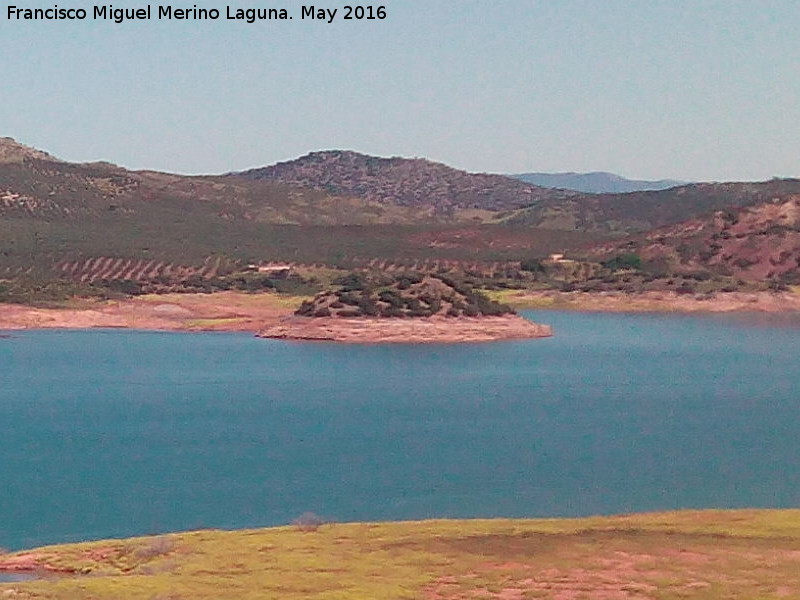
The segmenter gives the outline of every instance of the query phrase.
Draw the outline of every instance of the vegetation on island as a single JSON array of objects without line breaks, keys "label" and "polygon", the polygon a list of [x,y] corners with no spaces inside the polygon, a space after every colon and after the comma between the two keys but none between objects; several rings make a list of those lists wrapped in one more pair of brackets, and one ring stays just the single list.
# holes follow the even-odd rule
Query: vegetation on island
[{"label": "vegetation on island", "polygon": [[407,272],[397,275],[373,273],[352,272],[334,280],[335,288],[319,294],[302,304],[295,314],[310,317],[377,317],[406,318],[440,316],[459,317],[498,316],[515,312],[510,307],[492,300],[482,293],[476,291],[469,285],[452,279],[442,274],[426,274]]},{"label": "vegetation on island", "polygon": [[626,598],[648,600],[800,598],[800,512],[795,510],[739,510],[735,511],[700,511],[575,519],[517,520],[446,520],[399,523],[306,524],[261,530],[227,531],[212,530],[49,547],[0,557],[0,564],[30,564],[43,573],[52,568],[63,573],[34,581],[0,584],[0,597],[16,600],[213,600],[226,597],[247,600],[337,600],[354,598],[456,600],[468,598],[503,599]]}]

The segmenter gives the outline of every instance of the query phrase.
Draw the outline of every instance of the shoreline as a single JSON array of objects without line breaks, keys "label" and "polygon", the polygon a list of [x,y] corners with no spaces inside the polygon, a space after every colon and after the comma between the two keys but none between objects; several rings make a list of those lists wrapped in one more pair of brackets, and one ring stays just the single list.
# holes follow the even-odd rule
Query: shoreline
[{"label": "shoreline", "polygon": [[[171,294],[142,296],[110,301],[75,299],[55,307],[40,307],[16,304],[0,304],[0,336],[7,336],[15,331],[57,329],[120,329],[179,332],[244,332],[266,338],[365,343],[402,342],[394,331],[404,331],[409,343],[471,341],[544,337],[551,334],[529,328],[542,327],[519,316],[458,318],[433,317],[418,319],[378,319],[336,319],[312,318],[314,326],[292,314],[304,298],[281,296],[269,293],[218,292],[213,294]],[[800,292],[720,292],[711,297],[699,297],[668,292],[646,292],[635,294],[616,292],[600,293],[508,290],[490,293],[493,297],[520,310],[559,310],[585,312],[613,312],[683,314],[723,314],[750,313],[800,315]],[[464,326],[455,331],[452,327],[456,322]],[[429,335],[415,323],[435,333]],[[371,327],[372,333],[358,333]]]},{"label": "shoreline", "polygon": [[509,290],[492,294],[493,298],[508,304],[519,310],[562,310],[582,312],[650,312],[684,314],[715,314],[757,312],[769,314],[800,314],[800,292],[718,292],[712,296],[682,295],[671,292],[642,292],[633,294],[622,292],[599,292],[595,293],[579,292]]}]

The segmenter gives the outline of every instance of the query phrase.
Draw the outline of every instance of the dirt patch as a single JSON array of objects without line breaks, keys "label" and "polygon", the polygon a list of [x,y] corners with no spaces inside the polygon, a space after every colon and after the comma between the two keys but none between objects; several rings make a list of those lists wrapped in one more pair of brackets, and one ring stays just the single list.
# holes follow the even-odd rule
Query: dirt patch
[{"label": "dirt patch", "polygon": [[0,573],[21,574],[29,574],[34,575],[42,573],[63,574],[72,574],[74,571],[70,569],[56,566],[50,563],[54,557],[50,555],[36,552],[24,553],[0,557]]},{"label": "dirt patch", "polygon": [[343,342],[348,343],[459,343],[547,337],[552,335],[551,327],[533,323],[517,315],[505,315],[493,317],[437,317],[398,319],[390,318],[329,318],[295,317],[288,318],[259,332],[260,337],[294,340]]},{"label": "dirt patch", "polygon": [[472,564],[469,570],[461,573],[447,573],[425,589],[425,598],[432,600],[450,600],[478,598],[505,600],[544,598],[555,600],[652,600],[663,597],[708,598],[711,591],[725,598],[764,597],[800,598],[800,560],[796,541],[782,541],[785,547],[775,548],[775,541],[756,538],[722,538],[712,535],[630,534],[614,531],[570,535],[500,536],[471,537],[447,541],[451,549],[458,553],[468,552],[485,559]]},{"label": "dirt patch", "polygon": [[125,328],[170,331],[241,331],[254,333],[292,313],[295,307],[286,304],[285,299],[275,294],[249,294],[237,292],[222,292],[213,294],[169,294],[157,296],[141,296],[118,301],[83,301],[66,308],[43,308],[9,304],[0,304],[0,329],[12,330],[57,328],[72,329],[95,328]]}]

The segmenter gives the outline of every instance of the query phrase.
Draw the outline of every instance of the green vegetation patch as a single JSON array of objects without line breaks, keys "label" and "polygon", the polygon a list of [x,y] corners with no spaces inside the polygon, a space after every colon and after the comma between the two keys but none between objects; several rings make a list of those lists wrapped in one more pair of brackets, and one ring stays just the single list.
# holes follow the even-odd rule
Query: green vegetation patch
[{"label": "green vegetation patch", "polygon": [[311,317],[369,317],[408,318],[437,316],[458,317],[497,316],[514,312],[511,307],[494,301],[465,282],[440,273],[428,274],[409,272],[392,275],[371,272],[352,272],[344,275],[334,280],[335,289],[321,293],[301,305],[295,314]]}]

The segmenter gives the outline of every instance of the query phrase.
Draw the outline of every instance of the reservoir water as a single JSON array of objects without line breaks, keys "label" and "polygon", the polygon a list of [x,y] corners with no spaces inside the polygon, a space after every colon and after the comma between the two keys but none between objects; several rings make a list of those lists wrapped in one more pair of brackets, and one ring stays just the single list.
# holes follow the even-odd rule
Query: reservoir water
[{"label": "reservoir water", "polygon": [[284,524],[307,510],[338,521],[417,519],[432,517],[567,516],[698,507],[800,507],[800,323],[756,317],[706,317],[540,312],[525,315],[555,327],[553,339],[452,346],[355,346],[280,342],[239,334],[179,334],[121,331],[29,331],[0,340],[0,546],[8,548],[206,527],[232,528]]}]

